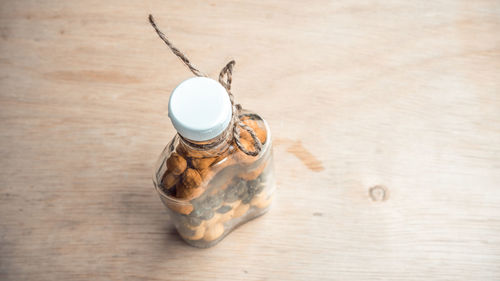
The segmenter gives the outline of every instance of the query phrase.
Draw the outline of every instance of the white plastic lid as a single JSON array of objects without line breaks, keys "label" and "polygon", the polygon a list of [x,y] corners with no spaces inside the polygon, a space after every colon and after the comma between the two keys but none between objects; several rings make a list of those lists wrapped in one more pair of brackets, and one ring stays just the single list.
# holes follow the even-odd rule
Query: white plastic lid
[{"label": "white plastic lid", "polygon": [[232,108],[230,100],[225,88],[218,82],[212,79],[204,77],[194,77],[186,80],[179,84],[173,91],[170,97],[168,111],[168,115],[177,132],[185,138],[196,141],[204,141],[212,139],[222,133],[230,123],[232,115]]}]

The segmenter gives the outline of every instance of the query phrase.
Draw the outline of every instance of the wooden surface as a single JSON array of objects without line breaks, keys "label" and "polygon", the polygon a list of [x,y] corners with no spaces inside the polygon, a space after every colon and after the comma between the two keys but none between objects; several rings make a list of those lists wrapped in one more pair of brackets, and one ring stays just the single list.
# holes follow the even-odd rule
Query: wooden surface
[{"label": "wooden surface", "polygon": [[[495,0],[467,1],[252,1],[0,1],[0,280],[455,280],[500,280],[500,2]],[[269,214],[237,229],[215,248],[202,250],[189,247],[178,238],[152,185],[153,166],[160,152],[175,132],[166,115],[169,91],[190,74],[162,43],[146,21],[149,12],[155,15],[159,25],[195,64],[214,78],[230,58],[237,59],[233,85],[236,99],[246,107],[260,112],[270,123],[274,138],[278,200]]]}]

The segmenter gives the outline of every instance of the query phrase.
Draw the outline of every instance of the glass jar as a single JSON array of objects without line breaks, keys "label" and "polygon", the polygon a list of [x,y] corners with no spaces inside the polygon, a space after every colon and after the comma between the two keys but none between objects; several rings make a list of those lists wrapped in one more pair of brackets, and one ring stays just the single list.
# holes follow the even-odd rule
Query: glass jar
[{"label": "glass jar", "polygon": [[[267,212],[272,202],[275,188],[271,133],[266,122],[255,113],[243,110],[240,114],[240,120],[254,131],[262,144],[262,150],[255,156],[246,155],[237,145],[233,136],[233,122],[232,118],[220,134],[210,139],[201,140],[207,136],[202,137],[196,136],[197,140],[189,139],[180,134],[184,131],[186,136],[193,132],[188,132],[176,125],[176,117],[170,116],[179,133],[174,137],[161,154],[157,163],[153,179],[156,190],[167,209],[172,221],[181,237],[189,244],[197,247],[206,248],[215,245],[234,229],[240,225]],[[255,150],[255,145],[249,133],[244,130],[240,130],[240,144],[248,150]],[[171,98],[168,111],[175,111],[170,107],[174,106]]]}]

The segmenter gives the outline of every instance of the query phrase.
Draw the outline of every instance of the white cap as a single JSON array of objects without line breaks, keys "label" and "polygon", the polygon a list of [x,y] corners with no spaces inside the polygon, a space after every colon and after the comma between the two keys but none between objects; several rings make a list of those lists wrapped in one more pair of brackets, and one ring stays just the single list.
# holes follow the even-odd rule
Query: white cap
[{"label": "white cap", "polygon": [[177,132],[185,138],[195,141],[204,141],[209,140],[219,135],[226,129],[230,122],[232,117],[232,108],[230,100],[225,88],[218,82],[212,79],[204,77],[194,77],[186,80],[179,84],[173,91],[170,97],[168,111],[168,115]]}]

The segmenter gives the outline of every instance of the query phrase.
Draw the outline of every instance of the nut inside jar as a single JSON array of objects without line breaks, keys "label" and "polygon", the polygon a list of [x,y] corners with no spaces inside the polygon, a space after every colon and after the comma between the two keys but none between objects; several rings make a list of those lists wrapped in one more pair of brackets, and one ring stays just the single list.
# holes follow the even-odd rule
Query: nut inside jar
[{"label": "nut inside jar", "polygon": [[[161,178],[160,187],[166,198],[162,199],[171,212],[174,223],[180,235],[189,243],[198,247],[209,247],[215,244],[236,227],[241,224],[266,212],[272,201],[272,196],[274,189],[274,180],[272,170],[272,154],[267,125],[262,119],[244,118],[243,122],[252,128],[263,145],[261,153],[256,156],[250,156],[242,152],[230,137],[222,141],[222,145],[209,149],[201,148],[178,136],[171,147],[172,151],[164,161],[166,169]],[[242,131],[241,137],[242,143],[248,150],[254,147],[253,139]]]}]

